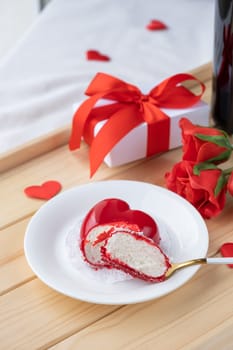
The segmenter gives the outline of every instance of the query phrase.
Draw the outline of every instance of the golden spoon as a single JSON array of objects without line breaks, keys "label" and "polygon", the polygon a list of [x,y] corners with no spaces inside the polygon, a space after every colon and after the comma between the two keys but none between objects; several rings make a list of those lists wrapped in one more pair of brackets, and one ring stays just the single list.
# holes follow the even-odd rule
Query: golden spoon
[{"label": "golden spoon", "polygon": [[165,277],[168,278],[172,276],[176,271],[185,267],[196,265],[209,264],[233,264],[233,257],[221,258],[215,257],[217,258],[203,258],[193,259],[188,261],[177,263],[172,263],[170,269],[169,267],[166,273],[165,272]]}]

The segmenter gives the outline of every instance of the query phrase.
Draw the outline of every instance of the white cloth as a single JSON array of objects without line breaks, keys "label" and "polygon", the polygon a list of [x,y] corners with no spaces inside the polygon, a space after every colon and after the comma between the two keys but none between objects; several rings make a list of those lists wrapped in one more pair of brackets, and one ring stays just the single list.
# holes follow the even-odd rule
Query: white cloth
[{"label": "white cloth", "polygon": [[[14,49],[0,64],[0,153],[11,150],[15,147],[63,126],[71,124],[73,103],[83,100],[86,87],[97,72],[105,72],[120,78],[139,87],[146,86],[151,87],[170,75],[187,71],[212,60],[213,42],[214,0],[126,0],[53,0],[40,15],[28,32]],[[111,57],[111,62],[87,61],[85,54],[88,49],[95,49]],[[151,19],[159,19],[168,26],[168,30],[156,31],[150,31],[145,28]]]}]

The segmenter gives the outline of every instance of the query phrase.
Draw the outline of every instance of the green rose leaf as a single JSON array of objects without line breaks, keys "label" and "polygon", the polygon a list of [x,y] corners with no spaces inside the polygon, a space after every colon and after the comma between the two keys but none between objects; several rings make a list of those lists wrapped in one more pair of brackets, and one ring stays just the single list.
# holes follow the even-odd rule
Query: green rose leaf
[{"label": "green rose leaf", "polygon": [[229,138],[224,135],[209,135],[199,134],[195,134],[195,136],[201,140],[208,142],[214,143],[215,144],[221,147],[223,147],[232,150],[233,148],[229,140]]},{"label": "green rose leaf", "polygon": [[215,197],[217,197],[221,191],[225,186],[227,182],[227,178],[223,175],[225,174],[221,174],[221,175],[218,179],[214,192]]},{"label": "green rose leaf", "polygon": [[201,171],[204,170],[218,169],[218,168],[215,164],[206,162],[202,162],[204,163],[199,163],[194,166],[193,171],[194,175],[198,175],[199,176]]},{"label": "green rose leaf", "polygon": [[213,162],[219,162],[228,160],[230,158],[232,151],[232,150],[227,149],[227,150],[218,155],[218,156],[208,159],[206,162],[212,163]]}]

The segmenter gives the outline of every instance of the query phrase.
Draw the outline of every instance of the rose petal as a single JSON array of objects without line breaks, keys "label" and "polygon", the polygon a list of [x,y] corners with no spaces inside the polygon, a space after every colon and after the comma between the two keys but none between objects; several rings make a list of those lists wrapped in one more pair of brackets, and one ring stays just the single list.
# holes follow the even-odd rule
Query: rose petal
[{"label": "rose petal", "polygon": [[[220,252],[223,257],[233,257],[233,242],[227,242],[229,243],[224,243],[220,248]],[[233,268],[233,264],[229,264],[227,265],[231,268]]]}]

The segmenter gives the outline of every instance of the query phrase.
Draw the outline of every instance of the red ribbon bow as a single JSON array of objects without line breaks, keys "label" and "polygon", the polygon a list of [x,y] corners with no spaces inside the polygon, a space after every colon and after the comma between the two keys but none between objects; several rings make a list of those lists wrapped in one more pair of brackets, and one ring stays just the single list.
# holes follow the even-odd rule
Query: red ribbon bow
[{"label": "red ribbon bow", "polygon": [[[148,124],[148,135],[147,156],[167,150],[169,146],[170,119],[160,108],[184,108],[192,106],[199,101],[205,89],[204,84],[190,74],[177,74],[165,80],[151,90],[148,94],[144,95],[137,87],[112,76],[102,73],[97,73],[84,93],[90,97],[83,102],[73,116],[72,130],[69,144],[70,150],[74,150],[80,147],[81,138],[82,136],[91,143],[90,152],[90,174],[93,175],[100,165],[104,158],[117,143],[134,128],[145,122]],[[195,95],[180,84],[188,80],[194,80],[199,82],[201,87],[201,91],[199,95]],[[89,133],[90,125],[96,120],[108,120],[101,129],[93,140]],[[106,99],[116,102],[103,106],[93,108],[99,99]]]}]

